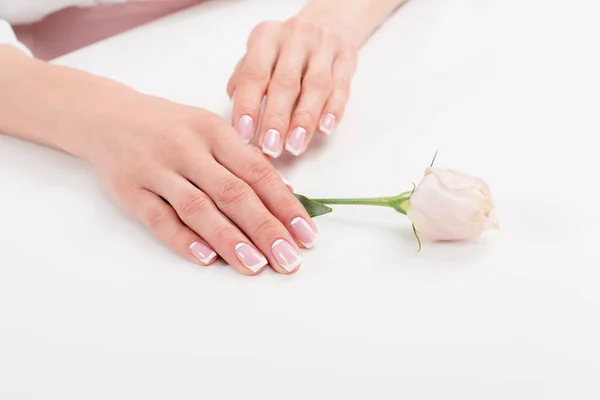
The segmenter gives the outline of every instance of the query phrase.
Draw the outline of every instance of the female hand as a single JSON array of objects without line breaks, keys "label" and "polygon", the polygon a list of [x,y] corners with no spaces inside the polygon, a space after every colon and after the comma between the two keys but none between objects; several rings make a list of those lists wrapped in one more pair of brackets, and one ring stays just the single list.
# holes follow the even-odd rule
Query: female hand
[{"label": "female hand", "polygon": [[91,163],[111,193],[126,211],[146,224],[160,239],[186,258],[204,265],[213,264],[218,254],[242,273],[252,275],[262,270],[268,262],[277,272],[288,273],[297,270],[302,261],[298,243],[309,249],[316,238],[316,230],[306,211],[264,155],[257,149],[242,142],[228,122],[211,112],[142,94],[120,83],[69,68],[44,63],[26,56],[18,50],[0,46],[0,88],[4,89],[0,101],[0,131],[68,152]]},{"label": "female hand", "polygon": [[182,105],[130,91],[111,94],[113,106],[94,109],[100,119],[89,121],[88,128],[93,127],[82,150],[82,156],[90,161],[121,206],[132,215],[145,223],[157,237],[182,256],[204,265],[212,264],[218,254],[243,274],[252,275],[261,271],[267,262],[279,273],[289,273],[297,270],[303,260],[297,242],[309,249],[316,236],[316,230],[308,214],[267,159],[255,148],[241,142],[228,122],[207,110]]},{"label": "female hand", "polygon": [[322,21],[311,18],[303,18],[299,16],[283,22],[263,22],[254,29],[247,43],[247,51],[236,67],[227,86],[228,95],[234,99],[233,122],[242,140],[247,143],[254,137],[261,110],[261,104],[266,94],[266,101],[258,134],[258,145],[267,156],[275,158],[282,154],[283,149],[296,156],[304,153],[316,129],[324,135],[330,135],[344,115],[344,109],[350,94],[350,83],[356,69],[357,59],[357,43],[346,24]]}]

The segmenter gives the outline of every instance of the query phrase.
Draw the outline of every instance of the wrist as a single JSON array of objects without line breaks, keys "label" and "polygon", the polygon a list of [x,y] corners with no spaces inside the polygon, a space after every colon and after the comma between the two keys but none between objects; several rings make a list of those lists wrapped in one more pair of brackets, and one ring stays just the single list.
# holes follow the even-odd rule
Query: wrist
[{"label": "wrist", "polygon": [[312,0],[298,13],[298,19],[306,20],[325,25],[330,24],[336,25],[346,30],[354,45],[360,47],[370,36],[389,16],[392,11],[404,1],[402,0],[350,0],[342,2],[337,0]]},{"label": "wrist", "polygon": [[0,48],[0,127],[0,131],[30,141],[61,150],[83,159],[88,159],[88,149],[94,141],[95,130],[102,122],[101,115],[107,112],[113,102],[101,100],[107,98],[107,94],[131,89],[112,81],[66,67],[56,66],[31,58],[15,49]]}]

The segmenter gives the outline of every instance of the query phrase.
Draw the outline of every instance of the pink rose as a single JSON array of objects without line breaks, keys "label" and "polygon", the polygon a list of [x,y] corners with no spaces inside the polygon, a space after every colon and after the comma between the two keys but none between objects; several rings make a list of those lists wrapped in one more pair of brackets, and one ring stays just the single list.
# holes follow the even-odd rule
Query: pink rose
[{"label": "pink rose", "polygon": [[442,241],[453,240],[465,240],[477,238],[483,231],[490,229],[498,229],[499,225],[489,187],[484,181],[450,169],[433,167],[426,169],[424,177],[415,190],[410,199],[410,205],[407,210],[407,215],[412,221],[418,234],[423,238]]}]

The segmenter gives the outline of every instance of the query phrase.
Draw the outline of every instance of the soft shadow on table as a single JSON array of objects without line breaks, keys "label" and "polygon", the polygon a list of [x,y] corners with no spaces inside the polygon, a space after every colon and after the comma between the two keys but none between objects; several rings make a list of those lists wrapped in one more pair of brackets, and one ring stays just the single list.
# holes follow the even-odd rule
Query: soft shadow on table
[{"label": "soft shadow on table", "polygon": [[373,254],[373,265],[407,268],[418,267],[425,267],[448,270],[449,268],[460,269],[467,264],[474,264],[485,259],[489,249],[486,239],[482,237],[475,241],[453,242],[438,242],[422,241],[422,250],[418,253],[418,243],[412,231],[411,225],[405,221],[399,220],[397,224],[381,223],[377,221],[352,219],[339,216],[328,215],[323,217],[330,219],[328,222],[336,225],[335,229],[342,229],[346,231],[354,231],[365,234],[365,230],[372,230],[374,235],[388,237],[387,246],[391,242],[396,244],[396,250],[401,263],[389,264],[389,254],[378,261],[377,254]]}]

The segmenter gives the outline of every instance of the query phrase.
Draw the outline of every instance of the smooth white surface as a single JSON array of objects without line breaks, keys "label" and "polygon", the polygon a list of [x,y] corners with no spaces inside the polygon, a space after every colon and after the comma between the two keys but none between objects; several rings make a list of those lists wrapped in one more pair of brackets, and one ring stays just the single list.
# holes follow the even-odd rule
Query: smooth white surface
[{"label": "smooth white surface", "polygon": [[[276,162],[300,192],[313,196],[391,195],[409,189],[439,147],[438,165],[462,169],[488,180],[496,199],[502,228],[474,244],[427,244],[419,255],[407,220],[388,209],[338,208],[335,213],[318,219],[320,237],[298,274],[283,277],[269,271],[251,279],[222,266],[201,269],[178,258],[123,213],[105,196],[87,166],[69,156],[4,136],[0,137],[0,399],[343,399],[599,399],[600,216],[598,178],[600,82],[598,7],[594,1],[413,0],[390,20],[363,49],[346,118],[335,135],[320,141],[306,156]],[[247,35],[259,20],[285,18],[300,8],[302,1],[213,1],[61,58],[56,61],[126,82],[139,90],[209,108],[228,117],[231,106],[225,94],[226,79],[244,48]]]}]

